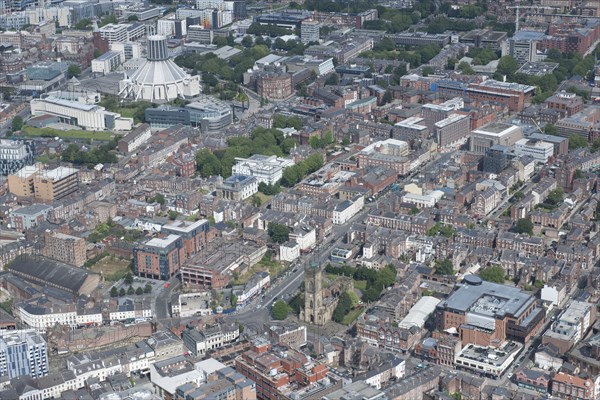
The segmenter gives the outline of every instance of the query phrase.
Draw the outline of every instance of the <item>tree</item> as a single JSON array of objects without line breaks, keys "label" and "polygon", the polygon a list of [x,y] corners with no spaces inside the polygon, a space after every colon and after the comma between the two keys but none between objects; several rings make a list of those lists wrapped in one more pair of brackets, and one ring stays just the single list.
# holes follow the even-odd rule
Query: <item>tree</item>
[{"label": "tree", "polygon": [[128,291],[127,289],[127,293],[128,295],[132,295],[136,292],[135,291],[132,286],[129,286]]},{"label": "tree", "polygon": [[69,79],[70,78],[75,77],[80,75],[81,73],[81,67],[77,64],[70,64],[67,71]]},{"label": "tree", "polygon": [[371,302],[376,301],[380,298],[381,294],[381,289],[375,288],[377,287],[371,286],[373,287],[369,287],[363,291],[362,292],[362,299],[366,302]]},{"label": "tree", "polygon": [[434,73],[434,71],[433,67],[429,66],[424,66],[422,70],[422,76],[425,77],[426,77]]},{"label": "tree", "polygon": [[515,227],[515,232],[520,233],[526,233],[530,235],[534,234],[533,233],[533,226],[534,228],[532,221],[528,218],[521,218],[516,222]]},{"label": "tree", "polygon": [[386,91],[382,99],[382,105],[384,105],[392,102],[393,101],[393,97],[391,91],[387,90]]},{"label": "tree", "polygon": [[129,22],[138,21],[138,19],[137,15],[129,15],[127,19]]},{"label": "tree", "polygon": [[136,296],[137,295],[140,295],[144,293],[144,289],[143,291],[142,287],[137,287],[135,291]]},{"label": "tree", "polygon": [[286,243],[289,239],[289,234],[290,230],[287,226],[273,222],[268,223],[268,233],[271,239],[276,243]]},{"label": "tree", "polygon": [[559,136],[558,129],[555,125],[551,124],[547,124],[544,128],[544,133],[549,134],[547,135]]},{"label": "tree", "polygon": [[221,173],[221,162],[210,150],[206,149],[201,149],[196,155],[197,168],[200,173],[203,177],[208,177],[222,174]]},{"label": "tree", "polygon": [[454,271],[452,261],[448,258],[443,259],[445,260],[437,260],[435,264],[435,274],[438,275],[453,275]]},{"label": "tree", "polygon": [[562,202],[564,194],[564,190],[562,188],[558,188],[553,190],[548,194],[547,200],[546,198],[546,203],[553,205],[557,205],[561,202]]},{"label": "tree", "polygon": [[352,298],[345,292],[341,294],[338,303],[333,313],[332,318],[335,322],[341,323],[347,313],[351,310],[352,306]]},{"label": "tree", "polygon": [[241,42],[242,46],[246,47],[247,48],[251,48],[254,44],[252,37],[248,35],[245,35]]},{"label": "tree", "polygon": [[286,319],[289,314],[290,310],[289,306],[285,301],[281,300],[277,300],[274,304],[272,308],[272,312],[274,319],[278,320],[282,320]]},{"label": "tree", "polygon": [[146,294],[151,293],[152,289],[152,285],[149,283],[147,283],[144,288],[144,293]]},{"label": "tree", "polygon": [[588,145],[588,141],[584,138],[581,136],[577,134],[572,134],[574,135],[569,136],[569,149],[576,149],[585,147]]},{"label": "tree", "polygon": [[150,203],[154,203],[155,202],[161,205],[164,205],[165,203],[165,197],[162,193],[158,193],[151,197],[146,200]]},{"label": "tree", "polygon": [[126,292],[124,288],[122,287],[119,291],[119,297],[122,297],[126,295]]},{"label": "tree", "polygon": [[339,75],[335,72],[330,75],[329,75],[325,81],[325,85],[327,85],[334,86],[339,84]]},{"label": "tree", "polygon": [[13,132],[14,132],[18,131],[22,129],[24,124],[23,119],[20,115],[16,115],[12,120],[11,128]]},{"label": "tree", "polygon": [[515,58],[509,55],[507,55],[500,58],[497,68],[496,73],[496,78],[501,80],[504,76],[512,78],[513,76],[519,68],[519,64]]},{"label": "tree", "polygon": [[513,196],[515,200],[520,200],[525,197],[525,194],[521,191],[517,191]]},{"label": "tree", "polygon": [[504,275],[505,277],[504,271],[501,267],[497,266],[492,266],[483,269],[479,274],[481,278],[486,281],[498,283],[504,283]]},{"label": "tree", "polygon": [[124,283],[127,285],[131,285],[133,282],[133,276],[131,272],[127,272],[127,273],[124,278]]},{"label": "tree", "polygon": [[267,184],[263,182],[260,182],[258,187],[258,191],[268,196],[274,195],[279,193],[281,192],[281,188],[279,184],[277,183],[273,185],[271,184]]},{"label": "tree", "polygon": [[260,207],[262,204],[261,198],[257,195],[255,193],[252,197],[252,203],[254,207]]},{"label": "tree", "polygon": [[173,210],[169,210],[167,214],[168,214],[168,218],[171,220],[176,220],[179,215],[179,213],[178,212]]},{"label": "tree", "polygon": [[475,70],[472,68],[470,64],[464,61],[463,61],[458,64],[457,69],[461,72],[466,75],[472,75],[476,74]]},{"label": "tree", "polygon": [[118,296],[118,291],[116,287],[114,286],[113,286],[110,291],[110,296],[113,297],[113,298]]}]

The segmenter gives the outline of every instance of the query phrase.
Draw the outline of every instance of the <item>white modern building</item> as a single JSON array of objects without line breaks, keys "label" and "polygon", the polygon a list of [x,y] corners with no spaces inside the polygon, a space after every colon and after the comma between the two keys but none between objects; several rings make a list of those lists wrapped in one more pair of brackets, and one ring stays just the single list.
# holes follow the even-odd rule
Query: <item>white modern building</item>
[{"label": "white modern building", "polygon": [[32,99],[30,103],[31,111],[32,115],[53,115],[59,117],[59,121],[64,123],[88,130],[116,130],[118,131],[131,130],[133,125],[133,118],[123,118],[120,114],[107,111],[105,108],[97,105],[79,103],[50,96],[42,99]]},{"label": "white modern building", "polygon": [[429,207],[434,207],[442,198],[444,194],[441,190],[434,190],[429,193],[425,195],[422,194],[408,193],[402,196],[402,201],[408,203],[413,204],[420,208]]},{"label": "white modern building", "polygon": [[294,230],[289,233],[289,239],[297,242],[300,247],[300,251],[308,251],[316,245],[316,229],[312,227],[308,226],[295,227]]},{"label": "white modern building", "polygon": [[96,31],[102,39],[105,39],[109,44],[109,45],[115,42],[123,42],[134,41],[146,35],[146,28],[144,24],[135,23],[137,24],[108,24],[100,28]]},{"label": "white modern building", "polygon": [[0,378],[6,378],[11,379],[25,375],[29,375],[33,378],[37,378],[48,374],[48,359],[46,342],[34,329],[28,330],[8,330],[0,331]]},{"label": "white modern building", "polygon": [[93,60],[91,64],[92,72],[97,73],[106,74],[111,72],[117,69],[121,63],[121,53],[116,51],[108,51],[97,58]]},{"label": "white modern building", "polygon": [[136,42],[115,42],[110,44],[110,50],[120,53],[121,57],[121,62],[125,62],[126,60],[137,59],[141,58],[141,48],[140,43]]},{"label": "white modern building", "polygon": [[535,161],[543,163],[547,163],[549,159],[553,156],[554,149],[554,145],[551,143],[523,138],[517,141],[514,146],[515,152],[518,155],[522,155],[531,156]]},{"label": "white modern building", "polygon": [[20,319],[24,323],[29,327],[39,332],[44,333],[47,329],[59,324],[75,328],[79,326],[102,325],[103,320],[102,313],[99,307],[90,310],[82,309],[78,309],[75,304],[67,304],[63,305],[51,304],[48,299],[45,306],[43,299],[36,299],[17,304],[15,307],[15,313]]},{"label": "white modern building", "polygon": [[300,257],[300,248],[299,244],[295,241],[288,241],[280,245],[279,250],[279,257],[280,261],[288,262],[292,262]]},{"label": "white modern building", "polygon": [[194,292],[190,293],[175,294],[171,300],[171,312],[173,317],[184,318],[195,316],[207,316],[213,313],[211,305],[212,296],[210,292]]},{"label": "white modern building", "polygon": [[266,156],[256,154],[247,159],[241,158],[235,158],[236,163],[232,168],[232,174],[237,175],[247,175],[256,177],[259,183],[263,182],[267,184],[276,184],[282,177],[284,169],[295,164],[293,161],[289,159],[282,158],[275,156]]},{"label": "white modern building", "polygon": [[520,126],[498,122],[493,122],[471,132],[470,141],[470,151],[481,154],[485,154],[487,150],[495,144],[498,144],[504,146],[513,146],[518,140],[522,138],[522,129]]},{"label": "white modern building", "polygon": [[440,302],[440,300],[432,296],[423,296],[410,310],[406,317],[397,325],[401,328],[408,329],[415,327],[422,329],[430,315],[435,311],[436,307]]},{"label": "white modern building", "polygon": [[499,349],[488,347],[484,347],[470,344],[463,348],[457,357],[455,362],[457,369],[472,371],[490,377],[496,378],[502,375],[506,370],[514,361],[517,354],[522,348],[521,343],[511,342],[512,347],[508,349],[508,345],[503,348]]},{"label": "white modern building", "polygon": [[259,294],[262,290],[264,288],[270,284],[270,276],[268,272],[263,271],[257,273],[249,279],[245,286],[240,290],[233,289],[237,297],[237,307],[240,308],[244,306],[253,298]]},{"label": "white modern building", "polygon": [[120,95],[135,100],[144,100],[154,102],[167,102],[179,98],[190,98],[200,95],[200,79],[198,75],[191,76],[174,63],[169,57],[167,49],[167,38],[159,35],[148,36],[148,56],[145,64],[120,82]]},{"label": "white modern building", "polygon": [[311,42],[319,42],[319,32],[320,24],[316,21],[306,20],[301,22],[301,41],[303,44],[307,44]]},{"label": "white modern building", "polygon": [[357,196],[350,200],[345,200],[340,203],[334,208],[333,213],[333,224],[344,224],[360,211],[364,206],[364,196]]}]

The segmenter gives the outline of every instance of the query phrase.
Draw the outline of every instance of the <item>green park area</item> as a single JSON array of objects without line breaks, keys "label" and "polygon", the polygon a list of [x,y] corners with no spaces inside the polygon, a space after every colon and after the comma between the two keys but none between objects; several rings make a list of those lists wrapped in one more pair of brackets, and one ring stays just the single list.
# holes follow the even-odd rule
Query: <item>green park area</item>
[{"label": "green park area", "polygon": [[87,131],[81,130],[63,130],[52,128],[39,128],[31,126],[25,126],[22,130],[23,135],[30,137],[59,137],[65,139],[90,139],[106,141],[111,140],[113,134],[110,132]]}]

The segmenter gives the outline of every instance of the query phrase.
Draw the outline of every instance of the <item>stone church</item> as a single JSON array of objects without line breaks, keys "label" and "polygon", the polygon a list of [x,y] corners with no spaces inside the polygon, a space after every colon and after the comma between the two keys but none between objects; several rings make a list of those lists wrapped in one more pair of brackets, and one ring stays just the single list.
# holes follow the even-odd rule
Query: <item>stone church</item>
[{"label": "stone church", "polygon": [[349,292],[354,290],[353,279],[342,276],[336,278],[331,284],[324,287],[323,276],[323,269],[316,262],[312,261],[305,268],[304,283],[305,281],[305,304],[299,319],[305,323],[322,326],[331,320],[334,311],[338,303],[339,297],[343,292]]}]

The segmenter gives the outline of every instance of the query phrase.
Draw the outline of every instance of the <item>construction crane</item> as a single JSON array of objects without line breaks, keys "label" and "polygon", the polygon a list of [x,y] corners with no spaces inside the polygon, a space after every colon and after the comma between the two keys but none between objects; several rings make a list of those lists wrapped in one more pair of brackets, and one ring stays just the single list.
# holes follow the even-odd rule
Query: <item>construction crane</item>
[{"label": "construction crane", "polygon": [[553,7],[545,6],[527,6],[518,5],[514,6],[508,6],[505,8],[510,9],[516,9],[515,28],[515,33],[519,33],[520,23],[520,10],[523,9],[539,9],[543,10],[547,9],[551,9]]}]

